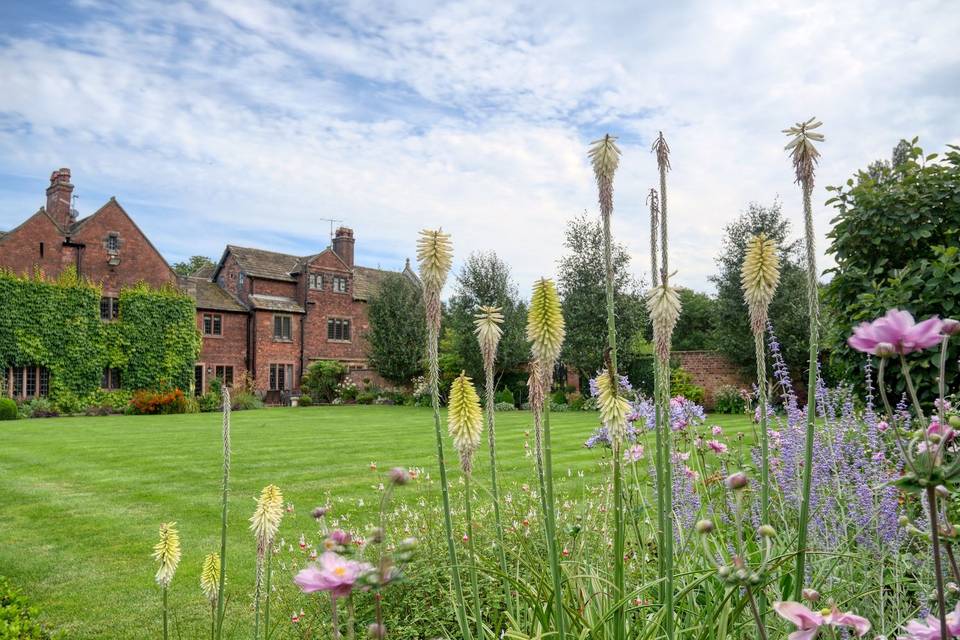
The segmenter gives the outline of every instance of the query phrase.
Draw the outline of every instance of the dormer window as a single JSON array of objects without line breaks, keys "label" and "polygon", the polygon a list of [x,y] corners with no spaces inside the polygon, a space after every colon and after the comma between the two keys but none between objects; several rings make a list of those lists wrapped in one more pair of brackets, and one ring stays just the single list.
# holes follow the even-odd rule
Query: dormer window
[{"label": "dormer window", "polygon": [[112,233],[107,236],[106,241],[106,249],[108,253],[114,254],[119,252],[120,246],[120,240],[119,235],[115,233]]},{"label": "dormer window", "polygon": [[332,286],[333,284],[333,291],[339,293],[346,293],[348,290],[348,278],[341,276],[334,276]]}]

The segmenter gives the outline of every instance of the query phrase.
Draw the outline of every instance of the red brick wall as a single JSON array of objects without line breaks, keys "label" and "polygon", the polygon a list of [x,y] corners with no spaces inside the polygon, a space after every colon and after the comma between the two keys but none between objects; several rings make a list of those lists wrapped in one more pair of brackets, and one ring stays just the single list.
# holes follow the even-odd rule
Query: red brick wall
[{"label": "red brick wall", "polygon": [[254,311],[252,320],[254,335],[254,374],[256,381],[256,390],[265,391],[269,390],[269,380],[270,364],[294,364],[294,378],[292,389],[299,390],[302,373],[300,363],[300,333],[301,315],[292,313],[291,332],[292,340],[288,342],[278,341],[273,339],[274,322],[273,318],[275,314],[269,311]]},{"label": "red brick wall", "polygon": [[247,321],[248,317],[246,313],[197,310],[197,324],[198,330],[203,331],[203,314],[208,313],[221,314],[223,320],[222,325],[222,336],[204,336],[200,355],[197,361],[197,365],[203,365],[205,370],[208,366],[214,370],[210,373],[205,373],[205,392],[209,387],[209,382],[215,373],[215,366],[219,365],[234,366],[234,381],[238,382],[247,369]]},{"label": "red brick wall", "polygon": [[249,278],[252,289],[252,293],[256,295],[267,295],[287,297],[295,299],[299,299],[297,293],[298,285],[294,282],[288,282],[268,280],[260,278]]},{"label": "red brick wall", "polygon": [[[64,266],[75,264],[75,255],[74,250],[62,246],[64,238],[49,217],[41,211],[33,215],[21,226],[0,240],[0,267],[8,269],[19,275],[32,275],[38,267],[47,277],[54,277],[60,273]],[[39,246],[42,241],[44,245],[44,255],[41,259]]]},{"label": "red brick wall", "polygon": [[234,295],[247,304],[250,285],[249,278],[244,277],[242,286],[238,287],[238,281],[241,276],[241,271],[237,262],[233,255],[229,254],[226,259],[223,266],[218,275],[218,284],[228,292]]},{"label": "red brick wall", "polygon": [[[354,301],[352,292],[354,284],[352,275],[331,252],[322,252],[308,267],[302,278],[304,287],[310,272],[323,273],[324,277],[323,290],[308,289],[305,343],[305,357],[307,361],[318,359],[337,359],[347,362],[366,363],[366,345],[364,337],[369,329],[366,302]],[[328,318],[351,319],[351,340],[347,342],[328,340],[327,325]],[[348,277],[348,291],[344,293],[334,292],[332,288],[332,275]]]},{"label": "red brick wall", "polygon": [[714,397],[717,390],[724,385],[731,385],[737,388],[751,388],[752,382],[737,369],[723,354],[713,351],[676,351],[671,354],[678,362],[681,368],[692,376],[692,383],[705,388],[705,406],[708,410],[714,407]]}]

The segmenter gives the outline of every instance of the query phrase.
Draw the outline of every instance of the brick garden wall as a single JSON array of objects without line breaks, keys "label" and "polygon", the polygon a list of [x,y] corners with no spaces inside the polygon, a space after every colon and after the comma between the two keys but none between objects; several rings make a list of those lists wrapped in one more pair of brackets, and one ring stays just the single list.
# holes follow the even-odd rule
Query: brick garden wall
[{"label": "brick garden wall", "polygon": [[705,389],[705,408],[713,409],[715,392],[722,386],[731,385],[737,388],[750,388],[752,381],[739,372],[736,366],[732,363],[720,352],[702,350],[700,351],[675,351],[671,354],[676,360],[682,369],[691,375],[693,383]]}]

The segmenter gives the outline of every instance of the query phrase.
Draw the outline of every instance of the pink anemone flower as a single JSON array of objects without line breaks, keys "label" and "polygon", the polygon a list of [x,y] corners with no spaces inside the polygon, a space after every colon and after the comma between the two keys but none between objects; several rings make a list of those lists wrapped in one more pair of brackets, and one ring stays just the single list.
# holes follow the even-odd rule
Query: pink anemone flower
[{"label": "pink anemone flower", "polygon": [[896,309],[891,309],[883,316],[870,323],[862,323],[853,329],[853,335],[848,338],[848,345],[859,351],[876,355],[880,345],[888,345],[896,353],[902,355],[932,347],[942,340],[942,320],[935,316],[917,323],[909,312]]},{"label": "pink anemone flower", "polygon": [[351,593],[357,581],[363,573],[369,569],[368,565],[352,560],[346,559],[333,552],[328,551],[321,555],[319,563],[310,564],[294,577],[294,581],[303,593],[309,593],[319,591],[329,591],[332,597],[346,597]]},{"label": "pink anemone flower", "polygon": [[776,602],[773,606],[774,610],[782,617],[796,625],[799,628],[788,636],[788,640],[811,640],[816,637],[821,626],[829,626],[833,627],[842,626],[852,627],[858,637],[864,636],[871,628],[870,622],[864,618],[849,612],[840,612],[835,605],[830,608],[819,611],[813,611],[798,602]]},{"label": "pink anemone flower", "polygon": [[[918,620],[912,620],[905,625],[904,630],[908,635],[899,637],[899,640],[942,640],[940,629],[940,620],[930,614],[924,623]],[[947,628],[951,637],[960,636],[960,603],[958,603],[954,611],[946,616]]]}]

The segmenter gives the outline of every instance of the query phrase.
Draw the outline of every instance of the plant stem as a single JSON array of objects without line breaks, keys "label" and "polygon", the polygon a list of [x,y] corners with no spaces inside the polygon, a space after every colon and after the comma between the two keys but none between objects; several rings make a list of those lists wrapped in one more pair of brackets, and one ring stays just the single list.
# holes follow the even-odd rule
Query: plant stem
[{"label": "plant stem", "polygon": [[[553,580],[555,608],[558,636],[559,640],[564,640],[566,636],[566,623],[563,603],[562,578],[557,540],[552,470],[552,453],[550,419],[550,415],[548,395],[545,389],[544,394],[543,423],[543,453],[547,511],[545,515],[548,540],[548,550]],[[549,378],[545,376],[544,384],[548,385]]]},{"label": "plant stem", "polygon": [[211,625],[210,636],[211,640],[214,640],[215,636],[216,628],[216,602],[211,602]]},{"label": "plant stem", "polygon": [[162,604],[163,608],[162,611],[163,633],[164,640],[168,640],[168,591],[167,587],[163,587],[162,592]]},{"label": "plant stem", "polygon": [[217,640],[222,639],[222,629],[224,618],[226,561],[229,478],[231,453],[230,438],[230,422],[231,400],[229,388],[225,387],[221,391],[223,406],[222,434],[223,442],[223,467],[222,490],[221,535],[220,560],[220,570],[217,603],[217,612],[216,635]]},{"label": "plant stem", "polygon": [[355,640],[355,611],[352,592],[347,598],[347,611],[348,615],[347,634],[349,640]]},{"label": "plant stem", "polygon": [[491,490],[494,512],[497,541],[498,558],[503,576],[502,583],[506,607],[510,613],[514,613],[510,584],[507,578],[508,568],[506,559],[504,535],[500,509],[500,501],[497,474],[497,464],[495,434],[495,393],[494,370],[491,362],[489,366],[485,366],[485,383],[486,389],[485,406],[488,430],[488,444],[490,457],[491,477]]},{"label": "plant stem", "polygon": [[665,511],[664,488],[665,472],[660,395],[660,377],[658,360],[654,358],[654,392],[655,422],[654,426],[655,436],[655,460],[657,488],[657,542],[659,591],[660,601],[665,600],[665,579],[666,573],[664,532],[666,528],[664,515]]},{"label": "plant stem", "polygon": [[466,615],[466,605],[460,579],[458,562],[453,534],[452,519],[450,507],[449,490],[443,450],[443,439],[440,415],[438,352],[439,327],[429,322],[428,353],[429,384],[431,389],[438,462],[439,466],[445,529],[447,538],[448,556],[451,568],[451,575],[456,599],[458,620],[462,636],[465,640],[470,640],[472,636]]},{"label": "plant stem", "polygon": [[269,640],[270,634],[270,613],[271,591],[272,557],[272,553],[273,541],[271,540],[267,546],[266,553],[266,577],[265,590],[266,594],[265,598],[264,617],[264,636],[265,640]]},{"label": "plant stem", "polygon": [[809,328],[809,362],[807,412],[801,506],[799,517],[794,592],[794,600],[800,601],[805,577],[805,559],[808,530],[811,486],[812,482],[813,445],[816,411],[816,399],[819,307],[818,298],[818,284],[812,214],[811,195],[813,186],[811,177],[802,181],[807,273]]},{"label": "plant stem", "polygon": [[331,595],[331,621],[333,629],[332,634],[333,640],[340,640],[341,636],[340,635],[337,604],[336,597]]},{"label": "plant stem", "polygon": [[949,542],[945,542],[945,548],[951,568],[952,574],[955,581],[960,585],[960,572],[953,549],[953,545]]},{"label": "plant stem", "polygon": [[[755,349],[757,364],[758,398],[760,413],[761,467],[761,524],[770,524],[769,503],[770,499],[769,462],[769,448],[767,402],[767,380],[765,360],[765,347],[762,331],[755,333]],[[765,612],[766,608],[766,599],[765,594],[762,590],[759,595],[761,604],[760,608]],[[764,621],[762,615],[761,625]]]},{"label": "plant stem", "polygon": [[467,533],[468,553],[468,564],[474,599],[475,618],[477,634],[477,638],[482,638],[483,634],[481,601],[477,573],[471,503],[472,503],[471,474],[464,474],[465,490],[465,512]]},{"label": "plant stem", "polygon": [[767,640],[767,635],[763,621],[752,592],[751,588],[747,586],[746,591],[747,597],[758,629],[759,637],[763,640]]},{"label": "plant stem", "polygon": [[940,633],[942,638],[948,638],[948,633],[946,619],[946,610],[943,575],[941,563],[938,517],[936,490],[934,486],[928,485],[926,490],[930,521],[934,568],[936,580],[938,611],[940,626]]},{"label": "plant stem", "polygon": [[664,502],[663,507],[664,515],[665,597],[666,616],[665,627],[668,640],[673,640],[674,634],[674,578],[673,555],[673,520],[672,435],[670,420],[670,399],[669,360],[662,360],[659,367],[661,379],[660,385],[661,405],[660,413],[663,436]]}]

